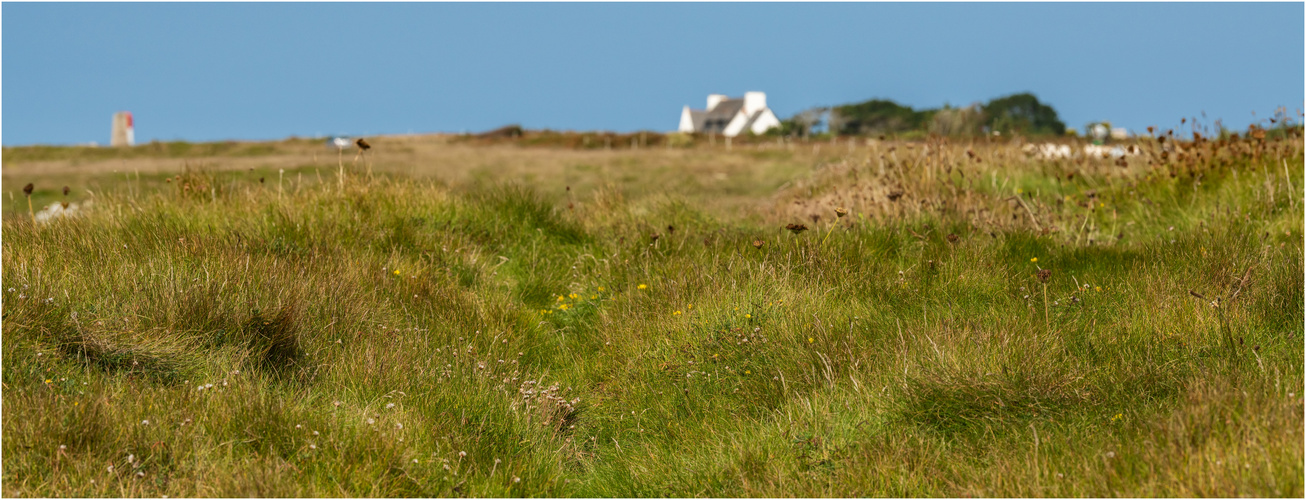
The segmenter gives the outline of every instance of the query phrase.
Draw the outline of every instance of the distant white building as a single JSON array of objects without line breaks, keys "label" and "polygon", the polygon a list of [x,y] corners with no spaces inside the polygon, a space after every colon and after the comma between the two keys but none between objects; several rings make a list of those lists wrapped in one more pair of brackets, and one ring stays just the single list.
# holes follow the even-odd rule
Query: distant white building
[{"label": "distant white building", "polygon": [[746,92],[743,98],[732,99],[720,94],[712,94],[707,97],[707,108],[703,110],[695,110],[687,106],[683,108],[678,130],[687,133],[718,133],[730,138],[749,131],[755,134],[761,134],[772,128],[780,127],[780,121],[766,105],[766,96],[764,92]]},{"label": "distant white building", "polygon": [[134,146],[134,122],[131,112],[117,112],[113,116],[111,131],[111,138],[110,142],[111,146]]},{"label": "distant white building", "polygon": [[1113,140],[1127,140],[1129,136],[1128,128],[1111,126],[1110,122],[1101,122],[1092,124],[1088,128],[1089,136],[1098,141],[1104,140],[1109,137]]}]

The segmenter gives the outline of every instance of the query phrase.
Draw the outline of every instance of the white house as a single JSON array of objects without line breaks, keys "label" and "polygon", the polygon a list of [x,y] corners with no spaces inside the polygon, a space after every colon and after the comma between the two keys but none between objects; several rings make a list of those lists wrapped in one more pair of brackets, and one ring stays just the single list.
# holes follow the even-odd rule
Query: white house
[{"label": "white house", "polygon": [[712,94],[707,97],[707,108],[703,110],[695,110],[686,105],[682,111],[678,131],[688,133],[719,133],[727,137],[733,137],[748,131],[759,134],[780,126],[780,121],[766,105],[766,97],[764,92],[746,92],[743,98],[732,99],[720,94]]}]

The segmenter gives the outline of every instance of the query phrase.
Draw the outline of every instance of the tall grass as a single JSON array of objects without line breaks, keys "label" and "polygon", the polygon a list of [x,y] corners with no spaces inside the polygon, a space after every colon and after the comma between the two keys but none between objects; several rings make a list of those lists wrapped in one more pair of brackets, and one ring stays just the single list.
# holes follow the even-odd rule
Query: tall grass
[{"label": "tall grass", "polygon": [[[278,192],[198,170],[152,191],[103,191],[91,211],[42,225],[14,216],[4,219],[3,490],[13,496],[1294,496],[1303,495],[1303,233],[1301,137],[1150,145],[1120,166],[1112,158],[1049,162],[1026,158],[1012,145],[888,142],[821,157],[779,189],[690,188],[684,197],[610,169],[608,181],[564,191],[557,180],[531,185],[485,180],[450,185],[390,174],[370,183],[353,176],[342,193],[331,181]],[[743,149],[731,161],[766,161]],[[813,230],[792,235],[786,223],[805,223]],[[176,183],[227,187],[187,191]]]}]

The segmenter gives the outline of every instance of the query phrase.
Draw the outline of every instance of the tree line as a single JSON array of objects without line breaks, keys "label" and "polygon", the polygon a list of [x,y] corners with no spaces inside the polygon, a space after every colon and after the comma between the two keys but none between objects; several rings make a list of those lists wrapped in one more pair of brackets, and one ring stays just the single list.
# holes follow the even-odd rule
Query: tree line
[{"label": "tree line", "polygon": [[963,107],[945,106],[938,108],[916,110],[890,100],[874,99],[859,103],[807,109],[782,122],[782,126],[769,132],[775,135],[803,137],[815,135],[917,135],[972,136],[986,134],[1041,136],[1066,134],[1066,127],[1052,107],[1039,101],[1033,94],[1027,92],[1010,95]]}]

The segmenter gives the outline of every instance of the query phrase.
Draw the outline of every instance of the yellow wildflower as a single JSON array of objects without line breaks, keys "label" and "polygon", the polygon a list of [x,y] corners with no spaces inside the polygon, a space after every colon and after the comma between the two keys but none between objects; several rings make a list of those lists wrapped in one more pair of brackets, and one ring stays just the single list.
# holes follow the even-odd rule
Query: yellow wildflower
[{"label": "yellow wildflower", "polygon": [[52,383],[52,379],[47,379],[43,382],[46,384],[50,384]]},{"label": "yellow wildflower", "polygon": [[593,300],[598,298],[598,296],[596,295],[591,295],[590,299]]},{"label": "yellow wildflower", "polygon": [[604,291],[604,287],[597,287],[597,291],[601,292]]},{"label": "yellow wildflower", "polygon": [[751,371],[750,370],[746,370],[745,373],[747,375],[751,374]]},{"label": "yellow wildflower", "polygon": [[1102,287],[1100,286],[1095,287],[1095,289],[1097,292],[1101,292],[1102,291]]},{"label": "yellow wildflower", "polygon": [[396,269],[394,272],[394,275],[400,275],[400,270]]},{"label": "yellow wildflower", "polygon": [[808,341],[809,343],[813,343],[814,342],[814,338],[810,337],[809,336]]},{"label": "yellow wildflower", "polygon": [[673,315],[681,315],[683,311],[677,310],[673,312]]},{"label": "yellow wildflower", "polygon": [[569,294],[569,298],[574,299],[576,299],[580,296],[576,295],[578,294],[573,293]]},{"label": "yellow wildflower", "polygon": [[751,319],[751,314],[745,314],[745,318],[747,319]]},{"label": "yellow wildflower", "polygon": [[647,285],[642,283],[638,285],[637,288],[641,290],[647,289]]},{"label": "yellow wildflower", "polygon": [[1036,263],[1038,261],[1037,257],[1033,257],[1035,258],[1031,258],[1030,262],[1032,263]]}]

